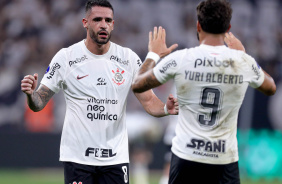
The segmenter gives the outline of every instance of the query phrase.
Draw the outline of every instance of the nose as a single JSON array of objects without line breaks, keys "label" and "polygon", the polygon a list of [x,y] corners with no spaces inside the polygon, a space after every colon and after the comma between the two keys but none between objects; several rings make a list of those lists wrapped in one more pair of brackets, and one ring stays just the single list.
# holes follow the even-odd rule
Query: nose
[{"label": "nose", "polygon": [[108,25],[105,19],[103,19],[100,23],[100,27],[106,29]]}]

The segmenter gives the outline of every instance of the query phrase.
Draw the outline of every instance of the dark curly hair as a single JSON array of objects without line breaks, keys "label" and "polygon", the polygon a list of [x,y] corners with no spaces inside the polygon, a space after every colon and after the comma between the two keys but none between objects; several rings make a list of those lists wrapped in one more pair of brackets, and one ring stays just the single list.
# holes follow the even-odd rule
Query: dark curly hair
[{"label": "dark curly hair", "polygon": [[88,0],[85,5],[85,10],[86,14],[89,10],[91,10],[92,7],[97,6],[110,8],[113,12],[114,14],[114,10],[110,2],[106,0]]},{"label": "dark curly hair", "polygon": [[205,0],[207,1],[202,1],[197,7],[197,16],[199,23],[204,31],[209,33],[218,34],[224,33],[228,30],[232,16],[232,10],[231,5],[228,1],[224,0]]}]

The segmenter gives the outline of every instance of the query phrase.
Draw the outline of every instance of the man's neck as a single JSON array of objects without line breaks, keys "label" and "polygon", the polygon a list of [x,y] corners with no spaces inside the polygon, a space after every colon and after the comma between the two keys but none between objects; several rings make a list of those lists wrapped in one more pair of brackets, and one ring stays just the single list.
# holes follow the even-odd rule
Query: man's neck
[{"label": "man's neck", "polygon": [[204,33],[200,35],[200,44],[202,44],[214,46],[220,46],[224,45],[224,34],[216,34]]},{"label": "man's neck", "polygon": [[85,42],[85,44],[88,50],[94,54],[97,55],[102,55],[106,53],[107,53],[110,47],[110,42],[108,42],[105,44],[99,44],[95,42],[91,39],[86,39]]}]

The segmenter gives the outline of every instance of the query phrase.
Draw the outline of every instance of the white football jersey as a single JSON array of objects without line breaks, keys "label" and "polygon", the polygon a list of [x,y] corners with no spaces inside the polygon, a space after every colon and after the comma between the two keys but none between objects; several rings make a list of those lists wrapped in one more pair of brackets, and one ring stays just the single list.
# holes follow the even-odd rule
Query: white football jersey
[{"label": "white football jersey", "polygon": [[128,143],[128,138],[125,119],[126,119],[126,107],[127,97],[130,90],[134,75],[138,70],[142,62],[138,56],[131,50],[120,46],[110,41],[110,47],[108,52],[103,55],[95,55],[88,50],[83,40],[67,48],[61,49],[53,58],[41,82],[43,84],[56,93],[63,89],[66,102],[66,111],[60,146],[60,161],[68,161],[90,165],[111,165],[129,162]]},{"label": "white football jersey", "polygon": [[238,114],[248,86],[255,88],[259,87],[264,81],[264,73],[260,67],[253,58],[244,52],[231,49],[225,46],[210,46],[202,44],[198,47],[176,51],[163,59],[156,65],[153,71],[159,82],[164,83],[173,77],[176,86],[178,102],[180,108],[178,122],[176,128],[176,135],[173,139],[172,148],[172,152],[179,157],[183,159],[204,163],[215,164],[226,164],[238,161],[238,150],[236,134],[237,134],[237,124]]}]

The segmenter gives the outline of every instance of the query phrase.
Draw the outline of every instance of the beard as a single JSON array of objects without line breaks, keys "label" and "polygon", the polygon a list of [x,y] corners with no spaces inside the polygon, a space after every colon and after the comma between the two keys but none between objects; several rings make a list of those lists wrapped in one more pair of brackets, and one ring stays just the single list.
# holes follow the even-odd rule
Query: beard
[{"label": "beard", "polygon": [[[111,37],[111,33],[110,33],[105,30],[101,30],[96,33],[92,30],[94,29],[89,28],[89,33],[92,40],[96,43],[100,45],[104,45],[105,44],[109,42],[107,41],[109,41]],[[100,38],[99,40],[99,34],[101,31],[106,32],[107,32],[108,37],[105,39]]]}]

